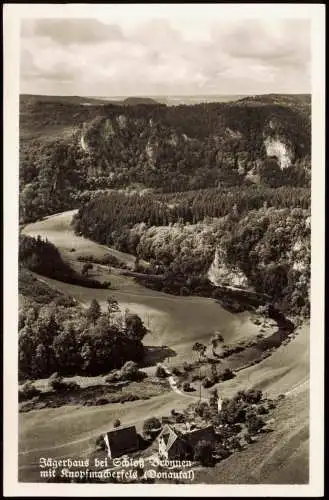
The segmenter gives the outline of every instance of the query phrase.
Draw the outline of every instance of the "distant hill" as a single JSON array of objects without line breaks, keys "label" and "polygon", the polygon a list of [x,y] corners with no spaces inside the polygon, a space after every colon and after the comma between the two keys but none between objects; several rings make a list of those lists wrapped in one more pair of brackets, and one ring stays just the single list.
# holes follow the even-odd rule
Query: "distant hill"
[{"label": "distant hill", "polygon": [[126,105],[136,105],[140,104],[155,105],[159,103],[155,100],[147,97],[129,97],[123,100],[114,100],[102,98],[77,96],[66,96],[44,95],[22,94],[20,96],[20,103],[31,104],[38,102],[49,103],[57,103],[77,105],[92,106],[102,106],[111,104],[119,106]]},{"label": "distant hill", "polygon": [[125,105],[137,105],[141,104],[150,105],[155,105],[159,103],[155,100],[151,98],[145,97],[130,97],[125,99],[121,102]]},{"label": "distant hill", "polygon": [[39,102],[48,103],[61,103],[65,104],[86,105],[104,105],[108,103],[108,101],[101,99],[77,96],[66,96],[44,95],[22,94],[20,96],[20,104],[31,104]]}]

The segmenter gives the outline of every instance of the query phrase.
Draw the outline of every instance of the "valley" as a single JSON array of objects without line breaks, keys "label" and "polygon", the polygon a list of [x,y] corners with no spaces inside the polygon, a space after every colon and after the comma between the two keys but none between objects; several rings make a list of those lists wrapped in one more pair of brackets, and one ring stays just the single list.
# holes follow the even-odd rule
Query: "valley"
[{"label": "valley", "polygon": [[[307,481],[307,468],[306,459],[308,447],[306,399],[308,392],[308,326],[306,322],[296,333],[296,337],[287,344],[256,365],[237,372],[236,378],[217,384],[221,397],[229,397],[241,389],[260,389],[273,397],[286,392],[286,398],[277,411],[275,431],[239,455],[230,457],[213,470],[197,472],[197,481],[209,483],[215,482],[234,483],[237,477],[257,482],[266,480],[275,484],[277,471],[275,464],[284,457],[286,471],[284,476],[280,476],[279,481]],[[260,327],[254,323],[252,314],[248,312],[234,314],[227,311],[213,300],[199,297],[178,297],[146,289],[127,276],[110,274],[112,289],[108,290],[89,289],[46,278],[40,278],[53,288],[73,297],[86,307],[93,297],[104,306],[109,293],[117,299],[122,309],[126,307],[140,315],[150,330],[142,342],[147,346],[158,347],[166,345],[176,353],[165,361],[169,367],[191,360],[192,344],[197,341],[207,343],[213,331],[220,329],[227,343],[234,343],[244,338],[255,337],[259,332]],[[118,417],[125,425],[133,423],[140,430],[146,415],[162,416],[170,413],[171,409],[184,410],[194,396],[184,397],[178,392],[170,391],[145,401],[110,404],[100,407],[62,406],[58,408],[35,410],[20,414],[20,439],[19,472],[21,481],[38,481],[39,469],[38,460],[45,455],[54,458],[87,456],[92,451],[96,437],[108,429],[111,421]],[[101,256],[112,250],[86,239],[74,235],[71,224],[73,211],[49,217],[43,221],[25,226],[23,233],[32,236],[40,235],[57,245],[64,258],[81,265],[76,259],[84,254]],[[259,447],[270,446],[285,432],[283,425],[292,426],[295,418],[305,438],[297,447],[293,445],[293,434],[284,441],[286,448],[277,445],[264,462],[255,461],[255,456],[260,457]],[[108,271],[101,268],[95,270],[93,277],[101,280]],[[93,381],[83,377],[75,377],[81,385],[99,382],[99,377]],[[303,413],[295,413],[296,405],[301,405]],[[144,368],[151,376],[154,371],[154,367]],[[275,331],[275,326],[267,328],[267,335]],[[202,397],[207,397],[207,391],[202,388]],[[129,256],[120,254],[120,258],[129,260]],[[76,248],[76,253],[69,252],[72,247]],[[290,461],[290,455],[294,457],[294,462]],[[295,474],[289,474],[292,467]],[[243,471],[248,470],[248,477]]]}]

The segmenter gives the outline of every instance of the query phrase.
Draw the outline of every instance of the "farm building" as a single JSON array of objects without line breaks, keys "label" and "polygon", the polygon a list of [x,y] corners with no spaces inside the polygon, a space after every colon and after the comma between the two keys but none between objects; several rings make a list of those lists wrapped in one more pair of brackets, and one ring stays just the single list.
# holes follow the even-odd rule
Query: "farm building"
[{"label": "farm building", "polygon": [[116,428],[108,432],[104,435],[104,439],[109,459],[110,458],[115,458],[128,453],[136,451],[139,449],[139,439],[136,430],[135,426]]},{"label": "farm building", "polygon": [[213,426],[209,426],[201,428],[196,428],[194,429],[184,424],[178,425],[172,425],[166,424],[158,437],[159,447],[159,456],[165,459],[182,459],[187,458],[193,455],[193,450],[198,442],[203,440],[210,441],[214,441],[216,437]]}]

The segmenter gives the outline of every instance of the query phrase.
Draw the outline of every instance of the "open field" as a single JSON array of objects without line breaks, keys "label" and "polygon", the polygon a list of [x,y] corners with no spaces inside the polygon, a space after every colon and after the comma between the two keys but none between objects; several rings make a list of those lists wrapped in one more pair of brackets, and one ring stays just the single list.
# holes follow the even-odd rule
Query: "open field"
[{"label": "open field", "polygon": [[[290,343],[282,346],[268,358],[256,365],[239,372],[234,379],[218,384],[221,397],[229,397],[240,389],[258,388],[270,396],[286,393],[286,397],[274,412],[273,432],[263,436],[259,443],[255,443],[242,452],[235,454],[212,469],[201,469],[196,476],[196,482],[219,483],[276,483],[307,482],[308,428],[308,355],[309,327],[305,324]],[[193,297],[178,297],[145,289],[131,278],[114,274],[108,275],[101,266],[97,266],[92,277],[111,280],[113,290],[90,289],[42,278],[50,286],[75,298],[86,306],[94,297],[103,305],[109,295],[115,296],[122,308],[127,307],[141,316],[151,331],[144,339],[144,345],[152,347],[168,346],[176,355],[165,361],[170,367],[185,360],[191,361],[193,342],[198,341],[207,344],[215,330],[220,330],[227,344],[260,333],[260,325],[254,325],[251,313],[232,314],[224,309],[212,299]],[[121,404],[111,404],[99,407],[83,407],[71,406],[33,411],[20,415],[20,448],[19,461],[20,481],[35,481],[39,479],[38,462],[40,457],[62,458],[66,457],[77,458],[89,454],[94,448],[95,439],[104,431],[108,430],[117,417],[124,424],[136,424],[138,431],[146,417],[168,415],[173,407],[177,410],[185,408],[192,400],[173,391],[149,399]],[[81,255],[91,254],[101,256],[111,250],[73,234],[70,223],[74,211],[70,211],[24,227],[24,233],[35,236],[39,234],[58,246],[64,257],[72,260]],[[268,327],[266,335],[270,333],[273,327]],[[77,252],[68,252],[73,246]]]}]

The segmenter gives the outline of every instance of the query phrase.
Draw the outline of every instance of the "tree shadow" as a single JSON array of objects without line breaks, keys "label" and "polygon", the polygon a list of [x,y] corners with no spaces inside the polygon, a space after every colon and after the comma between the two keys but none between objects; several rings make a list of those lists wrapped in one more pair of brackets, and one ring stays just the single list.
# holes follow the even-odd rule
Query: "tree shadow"
[{"label": "tree shadow", "polygon": [[151,366],[157,363],[165,361],[168,358],[176,356],[177,354],[175,351],[167,346],[145,346],[144,351],[145,353],[143,361],[143,367]]},{"label": "tree shadow", "polygon": [[221,307],[229,312],[234,313],[241,313],[250,310],[250,305],[244,304],[244,303],[228,299],[229,298],[216,298],[216,301]]}]

